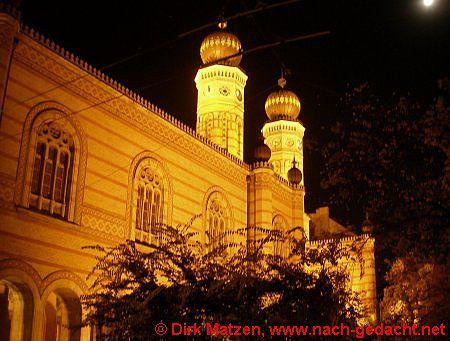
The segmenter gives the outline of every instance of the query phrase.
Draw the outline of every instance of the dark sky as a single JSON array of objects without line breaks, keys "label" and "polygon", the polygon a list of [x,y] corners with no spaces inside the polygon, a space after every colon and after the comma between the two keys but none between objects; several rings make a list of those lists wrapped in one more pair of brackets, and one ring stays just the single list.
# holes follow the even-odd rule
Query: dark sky
[{"label": "dark sky", "polygon": [[[298,42],[244,56],[241,65],[249,77],[246,88],[245,129],[245,159],[250,162],[257,135],[265,120],[264,101],[279,76],[281,62],[293,72],[288,78],[288,88],[296,92],[303,104],[300,117],[307,129],[307,137],[320,141],[329,127],[337,119],[336,102],[345,91],[347,83],[372,82],[381,92],[410,92],[419,96],[431,96],[436,79],[450,74],[450,0],[437,0],[432,8],[422,7],[422,0],[307,0],[229,22],[229,29],[239,37],[246,49],[279,40],[330,29],[329,36],[305,42]],[[195,128],[196,110],[196,93],[194,77],[200,64],[199,47],[202,39],[213,27],[177,40],[177,35],[216,20],[222,11],[226,17],[264,4],[273,4],[281,1],[230,0],[140,1],[47,1],[23,0],[21,6],[23,21],[45,35],[99,68],[141,51],[146,52],[128,61],[104,71],[132,89],[148,86],[141,94],[189,125]],[[305,180],[308,191],[307,206],[310,210],[321,202],[319,187],[320,159],[316,154],[305,158]]]}]

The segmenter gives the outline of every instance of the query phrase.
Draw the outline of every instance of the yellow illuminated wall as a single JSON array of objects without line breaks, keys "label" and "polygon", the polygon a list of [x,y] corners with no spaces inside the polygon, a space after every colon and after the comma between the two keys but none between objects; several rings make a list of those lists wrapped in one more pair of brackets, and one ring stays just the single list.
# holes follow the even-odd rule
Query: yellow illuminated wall
[{"label": "yellow illuminated wall", "polygon": [[225,149],[231,154],[243,160],[244,120],[244,90],[247,80],[247,76],[238,67],[223,65],[212,65],[199,69],[195,78],[198,94],[197,117],[197,132],[221,147]]}]

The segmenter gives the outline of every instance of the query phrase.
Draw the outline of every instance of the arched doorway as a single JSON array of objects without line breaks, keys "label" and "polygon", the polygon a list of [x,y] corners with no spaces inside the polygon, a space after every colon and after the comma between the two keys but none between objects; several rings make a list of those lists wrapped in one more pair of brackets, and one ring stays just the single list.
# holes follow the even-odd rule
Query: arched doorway
[{"label": "arched doorway", "polygon": [[0,340],[31,340],[32,327],[34,307],[34,302],[32,293],[28,286],[17,278],[13,278],[0,279]]},{"label": "arched doorway", "polygon": [[81,336],[81,331],[80,326],[82,319],[82,309],[80,300],[77,294],[70,289],[58,288],[49,293],[46,299],[44,307],[44,320],[45,318],[44,329],[44,341],[79,341]]}]

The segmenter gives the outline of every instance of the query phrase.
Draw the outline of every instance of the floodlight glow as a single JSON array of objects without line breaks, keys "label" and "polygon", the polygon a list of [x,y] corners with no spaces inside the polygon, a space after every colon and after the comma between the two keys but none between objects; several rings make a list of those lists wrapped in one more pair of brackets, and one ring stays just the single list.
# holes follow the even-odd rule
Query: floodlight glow
[{"label": "floodlight glow", "polygon": [[434,1],[435,0],[423,0],[423,5],[427,7],[429,7],[433,5]]}]

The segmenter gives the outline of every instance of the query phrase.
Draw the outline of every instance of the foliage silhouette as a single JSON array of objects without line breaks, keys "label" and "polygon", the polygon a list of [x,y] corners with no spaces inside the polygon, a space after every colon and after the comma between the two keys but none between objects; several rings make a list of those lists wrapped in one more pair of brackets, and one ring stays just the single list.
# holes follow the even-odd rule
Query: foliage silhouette
[{"label": "foliage silhouette", "polygon": [[[139,245],[131,241],[109,248],[97,246],[88,247],[98,252],[97,263],[90,276],[92,281],[91,294],[83,296],[83,304],[88,312],[83,323],[87,325],[95,325],[100,339],[120,339],[143,340],[156,336],[153,329],[157,323],[163,322],[169,325],[173,322],[206,324],[212,323],[265,326],[269,324],[282,324],[291,323],[307,325],[348,323],[353,325],[363,312],[358,297],[350,292],[348,284],[348,273],[343,267],[347,262],[358,261],[356,254],[338,242],[331,242],[315,248],[305,248],[305,238],[299,237],[298,228],[286,232],[255,228],[245,228],[219,236],[221,243],[209,241],[204,244],[199,241],[198,234],[190,229],[192,221],[183,226],[173,227],[162,225],[155,227],[153,244]],[[282,242],[290,251],[286,258],[272,254],[273,242]],[[248,243],[247,238],[248,234],[259,236]]]},{"label": "foliage silhouette", "polygon": [[[450,130],[449,79],[439,80],[435,98],[431,104],[411,95],[401,96],[395,93],[388,96],[380,96],[367,82],[348,91],[339,104],[340,118],[331,130],[330,139],[322,150],[325,166],[323,172],[322,188],[328,193],[330,207],[358,230],[364,214],[368,215],[376,239],[377,275],[379,294],[386,287],[387,299],[382,306],[387,315],[396,310],[397,301],[391,298],[400,296],[392,293],[402,291],[407,277],[411,280],[410,286],[414,287],[418,269],[427,266],[444,272],[448,279],[450,218],[449,209],[450,148],[449,142]],[[429,321],[428,317],[414,316],[409,309],[404,309],[410,316],[403,316],[401,320]],[[401,272],[391,266],[410,261],[411,265],[405,264]],[[430,296],[424,297],[426,306],[435,299]],[[436,311],[426,313],[437,316],[441,308],[435,305]],[[431,293],[434,280],[430,278],[424,282],[429,283]],[[450,314],[448,305],[442,318]],[[450,292],[447,279],[444,290]],[[391,320],[401,318],[390,315]]]}]

